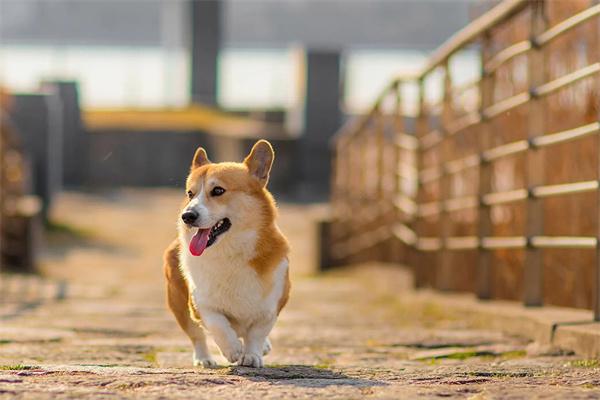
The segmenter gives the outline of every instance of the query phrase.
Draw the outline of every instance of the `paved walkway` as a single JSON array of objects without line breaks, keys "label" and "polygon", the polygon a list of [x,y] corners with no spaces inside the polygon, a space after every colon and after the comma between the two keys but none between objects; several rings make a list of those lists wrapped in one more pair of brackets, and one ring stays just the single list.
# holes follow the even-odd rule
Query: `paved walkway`
[{"label": "paved walkway", "polygon": [[[4,302],[0,308],[0,399],[81,398],[264,398],[459,398],[482,399],[505,398],[600,398],[600,364],[563,355],[555,356],[530,354],[535,347],[517,338],[471,327],[458,315],[450,315],[437,305],[412,302],[409,276],[399,269],[365,266],[316,277],[310,274],[314,258],[312,247],[314,231],[308,218],[319,210],[298,206],[283,206],[282,224],[296,249],[292,259],[295,270],[292,297],[272,335],[274,350],[266,359],[267,368],[259,369],[226,366],[224,358],[218,358],[223,367],[211,370],[192,368],[190,347],[165,307],[160,257],[163,246],[171,239],[178,195],[170,191],[127,191],[101,197],[72,194],[63,196],[57,206],[54,219],[65,225],[57,225],[44,256],[43,270],[47,280],[4,278]],[[53,300],[64,288],[53,283],[65,279],[68,283],[64,300]],[[24,287],[29,288],[26,296],[16,296]]]}]

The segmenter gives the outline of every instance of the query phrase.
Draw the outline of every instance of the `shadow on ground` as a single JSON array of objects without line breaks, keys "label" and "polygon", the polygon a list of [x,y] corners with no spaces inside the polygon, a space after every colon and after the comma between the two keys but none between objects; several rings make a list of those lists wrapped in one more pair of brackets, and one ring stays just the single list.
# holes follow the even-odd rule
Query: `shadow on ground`
[{"label": "shadow on ground", "polygon": [[268,366],[263,368],[235,367],[231,367],[228,374],[247,378],[253,381],[260,382],[267,382],[280,385],[288,385],[300,387],[324,387],[333,385],[338,386],[370,387],[377,386],[387,386],[386,382],[361,378],[351,377],[333,370],[304,365],[286,365],[284,366]]},{"label": "shadow on ground", "polygon": [[79,227],[64,222],[52,220],[46,223],[45,239],[48,245],[44,247],[46,257],[59,257],[63,258],[73,250],[85,251],[86,250],[95,250],[113,253],[114,254],[130,255],[133,253],[125,248],[109,242],[105,239],[98,236],[93,230]]}]

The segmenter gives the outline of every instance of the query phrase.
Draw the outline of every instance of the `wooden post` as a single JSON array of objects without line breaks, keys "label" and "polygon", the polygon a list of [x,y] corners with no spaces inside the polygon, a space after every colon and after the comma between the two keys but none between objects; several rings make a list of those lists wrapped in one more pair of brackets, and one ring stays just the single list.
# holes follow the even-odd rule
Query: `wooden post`
[{"label": "wooden post", "polygon": [[[596,256],[595,272],[593,294],[593,305],[594,321],[600,321],[600,190],[595,193],[597,193],[597,233]],[[600,59],[600,41],[598,37],[600,34],[600,18],[596,16],[597,20],[594,25],[592,46],[590,46],[592,53],[590,60],[598,62]],[[596,90],[594,99],[596,103],[598,113],[597,117],[600,121],[600,92],[600,75],[596,75],[595,80],[595,84]],[[596,135],[597,141],[597,158],[598,164],[597,169],[598,173],[597,178],[600,183],[600,135]],[[600,0],[594,0],[594,5],[600,4]]]},{"label": "wooden post", "polygon": [[[534,138],[544,134],[545,124],[545,113],[544,100],[537,97],[534,89],[546,81],[546,69],[543,51],[536,43],[535,38],[546,29],[546,25],[544,13],[544,1],[537,0],[530,3],[531,13],[530,35],[532,42],[532,48],[529,53],[528,68],[531,98],[529,103],[528,118],[528,137],[530,141]],[[541,306],[543,302],[543,265],[542,250],[528,245],[526,251],[524,273],[524,303],[528,306]],[[542,201],[530,195],[527,200],[526,236],[529,244],[531,237],[543,234],[544,227]],[[529,189],[544,183],[544,173],[542,151],[533,147],[527,153],[527,159],[526,182]]]},{"label": "wooden post", "polygon": [[[423,152],[421,139],[426,134],[428,126],[427,113],[425,106],[425,89],[424,78],[420,77],[418,81],[419,98],[418,113],[415,128],[415,135],[419,144],[417,151],[417,184],[418,186],[416,198],[417,208],[421,204],[423,196],[423,189],[421,180],[419,174],[422,168]],[[415,281],[414,282],[416,288],[424,287],[427,283],[428,272],[424,269],[429,267],[422,264],[421,253],[418,247],[418,240],[412,253],[412,257],[411,268],[412,266]],[[417,210],[414,222],[414,231],[417,237],[420,237],[421,223],[421,218]]]},{"label": "wooden post", "polygon": [[439,186],[439,200],[440,210],[438,215],[439,221],[439,227],[440,249],[438,252],[438,256],[436,276],[436,287],[441,290],[447,290],[451,289],[451,275],[450,270],[452,265],[451,254],[447,247],[447,239],[449,235],[451,223],[449,215],[443,203],[450,198],[450,181],[451,177],[446,171],[445,164],[448,160],[449,152],[449,139],[446,128],[452,118],[452,82],[448,59],[443,66],[444,71],[443,98],[440,129],[439,130],[442,136],[442,141],[438,144],[440,177],[438,182]]},{"label": "wooden post", "polygon": [[[4,136],[5,132],[3,131],[4,127],[3,114],[4,113],[3,108],[6,106],[3,103],[4,99],[4,95],[0,91],[0,273],[3,269],[3,264],[4,254],[3,250],[4,228],[4,216],[5,200],[4,195],[5,191],[4,178],[4,168],[5,170],[4,161],[4,145],[5,147]],[[0,289],[2,289],[1,285],[2,283],[0,281]]]},{"label": "wooden post", "polygon": [[[402,98],[401,93],[402,85],[402,81],[398,81],[394,87],[395,99],[393,123],[393,135],[392,140],[393,150],[392,167],[390,172],[393,184],[393,188],[391,192],[391,201],[394,205],[395,197],[402,194],[402,186],[397,171],[403,158],[403,150],[396,142],[396,137],[405,132],[402,108]],[[398,239],[392,235],[391,244],[391,261],[396,262],[400,261],[406,264],[410,263],[408,256],[408,252],[410,251],[410,247],[399,243]],[[405,223],[407,219],[402,211],[393,205],[393,224],[401,223]]]},{"label": "wooden post", "polygon": [[[373,122],[372,117],[365,128],[359,132],[357,137],[360,144],[360,147],[356,150],[360,155],[360,165],[364,167],[361,172],[361,178],[359,187],[360,191],[357,195],[359,199],[359,206],[357,209],[359,217],[358,222],[353,229],[353,233],[360,235],[366,227],[366,222],[364,217],[365,213],[364,212],[372,205],[372,193],[370,192],[369,181],[373,166],[370,164],[371,148],[370,143],[371,139],[370,136]],[[357,255],[357,260],[355,261],[361,262],[365,261],[365,256],[370,249],[361,248]]]},{"label": "wooden post", "polygon": [[479,182],[478,193],[479,197],[478,222],[478,234],[479,242],[478,257],[477,284],[476,288],[478,298],[483,299],[490,299],[492,288],[491,270],[492,254],[490,250],[486,249],[482,246],[483,240],[486,236],[491,236],[493,228],[491,218],[491,212],[490,207],[483,202],[483,196],[491,192],[492,165],[484,160],[482,156],[484,151],[490,147],[492,136],[492,124],[484,117],[484,110],[492,104],[493,100],[495,77],[493,73],[488,73],[485,68],[485,64],[491,55],[491,35],[487,31],[482,38],[481,49],[481,77],[479,89],[480,93],[480,113],[482,120],[478,141],[480,161],[479,172]]},{"label": "wooden post", "polygon": [[[345,211],[346,215],[344,224],[343,235],[344,240],[347,240],[351,233],[354,222],[354,215],[347,211],[354,208],[356,203],[357,177],[356,173],[352,174],[349,167],[352,159],[356,156],[354,151],[356,136],[354,135],[346,139],[345,149],[346,153],[343,166],[344,170],[346,185],[346,199],[345,203],[347,207]],[[345,256],[345,262],[349,261],[348,260],[347,256]]]},{"label": "wooden post", "polygon": [[[381,105],[375,115],[375,128],[374,128],[376,152],[377,166],[377,176],[376,199],[375,203],[377,208],[377,215],[376,220],[379,225],[384,226],[384,225],[391,226],[391,222],[387,213],[383,213],[383,209],[387,207],[387,200],[385,186],[386,179],[385,162],[386,145],[385,142],[385,111]],[[379,261],[386,261],[387,255],[387,240],[383,240],[374,246],[374,257],[370,258]],[[370,229],[374,229],[373,225]]]},{"label": "wooden post", "polygon": [[[339,168],[339,164],[342,158],[338,156],[342,150],[342,144],[343,138],[338,137],[338,139],[333,143],[332,160],[331,158],[332,167],[330,181],[331,188],[330,197],[330,201],[332,214],[331,223],[326,232],[322,229],[319,236],[321,241],[322,242],[326,240],[329,246],[337,241],[332,240],[332,235],[337,235],[335,239],[339,239],[339,232],[341,223],[340,218],[341,203],[344,197],[341,177],[341,168]],[[328,259],[325,263],[324,260],[323,251],[321,251],[321,268],[326,264],[329,266],[334,263],[333,258],[330,253],[326,255]],[[328,237],[324,239],[323,234],[326,234]],[[328,251],[328,249],[321,247],[324,251]]]}]

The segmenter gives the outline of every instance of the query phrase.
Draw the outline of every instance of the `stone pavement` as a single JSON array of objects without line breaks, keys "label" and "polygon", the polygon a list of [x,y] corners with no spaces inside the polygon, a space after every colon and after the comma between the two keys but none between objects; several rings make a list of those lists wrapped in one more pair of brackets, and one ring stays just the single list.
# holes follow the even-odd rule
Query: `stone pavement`
[{"label": "stone pavement", "polygon": [[[294,269],[292,296],[272,335],[274,350],[266,359],[267,368],[255,369],[230,366],[219,356],[220,369],[191,368],[191,347],[165,308],[160,253],[173,234],[179,194],[164,190],[128,191],[97,196],[69,193],[61,198],[53,215],[57,224],[44,254],[43,273],[46,279],[3,277],[4,296],[0,309],[0,399],[89,398],[241,398],[468,398],[472,399],[521,398],[600,398],[600,364],[593,360],[581,360],[574,356],[545,354],[527,341],[469,325],[461,315],[453,315],[437,305],[411,301],[410,278],[401,268],[367,265],[316,276],[310,273],[314,264],[314,230],[309,217],[319,212],[318,207],[283,205],[282,224],[295,249],[291,262]],[[18,296],[22,287],[29,287],[27,296]]]}]

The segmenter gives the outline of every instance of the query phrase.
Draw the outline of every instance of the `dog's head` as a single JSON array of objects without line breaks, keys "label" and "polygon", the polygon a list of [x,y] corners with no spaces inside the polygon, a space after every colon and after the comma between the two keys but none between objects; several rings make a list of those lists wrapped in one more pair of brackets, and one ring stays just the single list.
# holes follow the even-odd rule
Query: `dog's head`
[{"label": "dog's head", "polygon": [[271,196],[266,189],[272,164],[274,159],[274,152],[268,141],[260,140],[253,147],[250,153],[242,163],[211,163],[204,148],[198,148],[194,156],[186,185],[186,199],[181,213],[180,226],[190,236],[189,249],[192,255],[199,256],[210,246],[229,239],[236,240],[235,236],[244,233],[257,232],[260,228],[274,219],[274,209]]}]

